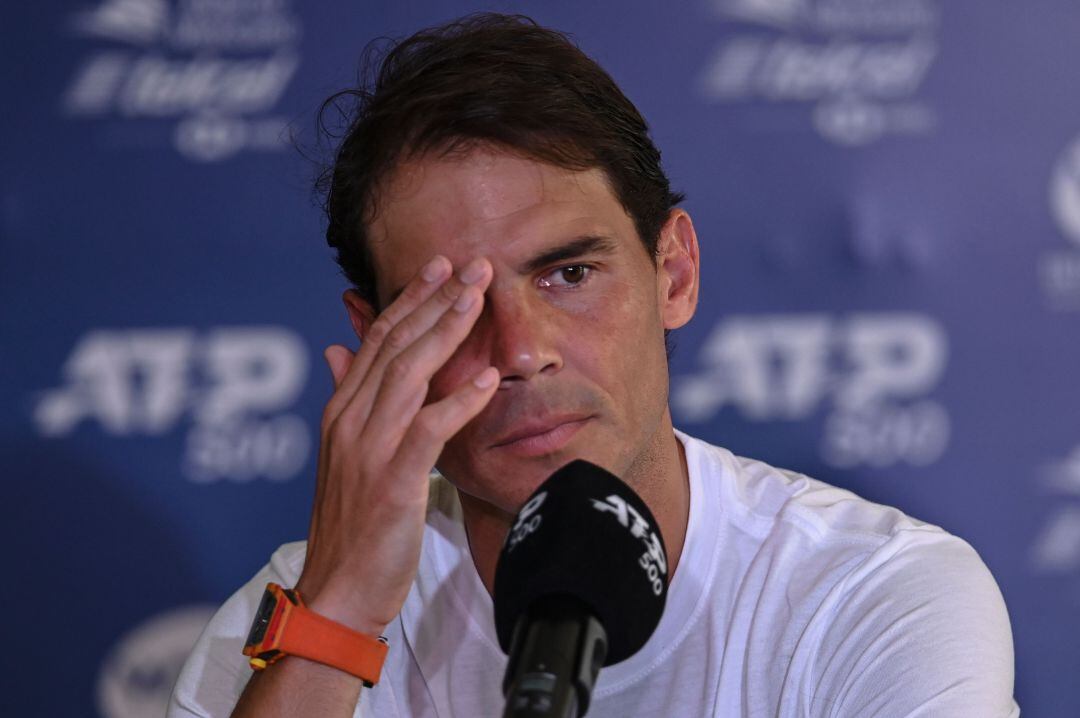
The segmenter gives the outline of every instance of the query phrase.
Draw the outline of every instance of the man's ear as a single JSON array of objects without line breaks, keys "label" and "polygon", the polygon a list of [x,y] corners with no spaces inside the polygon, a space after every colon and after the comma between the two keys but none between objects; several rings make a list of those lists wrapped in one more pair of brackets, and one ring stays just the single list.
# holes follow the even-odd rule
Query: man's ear
[{"label": "man's ear", "polygon": [[359,339],[363,341],[377,315],[372,305],[368,302],[354,289],[347,289],[341,297],[348,313],[354,331]]},{"label": "man's ear", "polygon": [[664,329],[675,329],[685,325],[694,315],[697,304],[700,280],[700,263],[698,242],[691,218],[685,210],[678,208],[671,211],[667,220],[661,229],[657,247],[657,258],[658,297]]}]

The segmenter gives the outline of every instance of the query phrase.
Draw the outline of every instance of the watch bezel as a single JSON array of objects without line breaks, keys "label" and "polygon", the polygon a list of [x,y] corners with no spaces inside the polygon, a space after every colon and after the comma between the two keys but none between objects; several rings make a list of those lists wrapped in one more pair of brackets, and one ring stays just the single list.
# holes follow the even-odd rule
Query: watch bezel
[{"label": "watch bezel", "polygon": [[248,634],[244,651],[245,655],[267,658],[279,652],[276,650],[281,634],[282,624],[286,619],[286,614],[292,606],[303,605],[294,589],[286,589],[272,582],[267,585]]},{"label": "watch bezel", "polygon": [[245,645],[255,647],[259,646],[263,641],[279,602],[280,597],[268,587],[264,593],[249,632]]}]

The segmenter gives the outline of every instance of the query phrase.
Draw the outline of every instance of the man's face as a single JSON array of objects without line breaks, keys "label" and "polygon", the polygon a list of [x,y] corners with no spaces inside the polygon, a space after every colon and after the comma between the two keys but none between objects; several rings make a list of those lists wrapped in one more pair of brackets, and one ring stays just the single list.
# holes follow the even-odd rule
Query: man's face
[{"label": "man's face", "polygon": [[667,422],[667,367],[663,330],[690,317],[672,320],[666,304],[670,286],[639,238],[634,223],[613,194],[601,170],[571,171],[489,149],[478,149],[448,157],[427,157],[401,165],[384,184],[370,229],[380,302],[385,307],[431,257],[444,254],[458,270],[475,257],[487,257],[494,270],[482,313],[471,334],[431,381],[428,401],[437,401],[490,365],[499,368],[501,385],[488,406],[446,445],[437,468],[461,490],[504,511],[513,512],[547,475],[574,458],[584,458],[624,476],[648,454]]}]

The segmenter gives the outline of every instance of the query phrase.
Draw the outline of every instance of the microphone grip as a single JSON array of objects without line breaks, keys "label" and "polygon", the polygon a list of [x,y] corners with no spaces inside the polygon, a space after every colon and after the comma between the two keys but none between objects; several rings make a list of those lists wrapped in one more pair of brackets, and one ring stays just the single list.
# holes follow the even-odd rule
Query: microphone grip
[{"label": "microphone grip", "polygon": [[607,653],[608,642],[604,628],[583,603],[568,595],[550,595],[536,600],[519,618],[514,631],[508,666],[503,685],[506,704],[503,718],[581,718],[588,709],[592,690]]}]

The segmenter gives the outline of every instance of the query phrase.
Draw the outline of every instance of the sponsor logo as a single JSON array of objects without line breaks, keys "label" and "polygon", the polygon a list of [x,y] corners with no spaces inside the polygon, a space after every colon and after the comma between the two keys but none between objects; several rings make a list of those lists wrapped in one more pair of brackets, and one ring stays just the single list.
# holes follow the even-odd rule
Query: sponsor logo
[{"label": "sponsor logo", "polygon": [[723,16],[750,23],[787,30],[806,29],[835,32],[852,31],[883,33],[934,29],[940,24],[940,11],[935,0],[715,0],[715,6]]},{"label": "sponsor logo", "polygon": [[629,530],[631,535],[643,542],[645,549],[638,562],[648,579],[655,595],[659,596],[663,591],[663,579],[667,574],[666,556],[659,539],[649,524],[634,507],[616,494],[611,494],[604,500],[592,499],[593,508],[599,511],[615,515],[621,525]]},{"label": "sponsor logo", "polygon": [[102,664],[97,681],[97,697],[98,711],[106,718],[142,718],[165,715],[173,686],[187,657],[201,632],[214,614],[215,608],[201,605],[177,608],[153,617],[120,637]]},{"label": "sponsor logo", "polygon": [[1060,155],[1052,171],[1049,186],[1049,205],[1052,216],[1062,236],[1073,245],[1045,252],[1041,255],[1038,268],[1040,285],[1049,304],[1055,309],[1080,310],[1080,137],[1077,137]]},{"label": "sponsor logo", "polygon": [[259,477],[282,481],[293,477],[305,466],[311,445],[308,427],[298,416],[287,413],[307,381],[308,351],[297,334],[281,326],[221,327],[201,333],[189,328],[93,330],[81,337],[62,367],[63,385],[43,392],[34,405],[33,420],[41,436],[64,437],[88,423],[114,437],[161,436],[175,432],[186,419],[190,424],[181,470],[192,482],[207,483],[221,480],[246,481]]},{"label": "sponsor logo", "polygon": [[752,22],[784,28],[790,27],[806,16],[810,6],[807,0],[730,0],[730,2],[719,4],[721,10],[727,12],[730,16]]},{"label": "sponsor logo", "polygon": [[147,134],[136,122],[157,129],[167,120],[173,146],[186,158],[203,163],[223,160],[245,150],[281,150],[287,120],[272,113],[296,73],[300,27],[286,0],[181,0],[173,4],[162,0],[104,0],[95,8],[72,15],[70,26],[74,34],[92,42],[95,47],[78,65],[62,97],[62,108],[68,117],[104,121],[120,128],[119,136]]},{"label": "sponsor logo", "polygon": [[926,465],[937,461],[947,448],[950,423],[945,407],[928,396],[941,381],[948,359],[947,334],[937,321],[927,315],[912,313],[883,313],[837,317],[826,314],[728,316],[712,330],[699,354],[700,372],[673,378],[672,405],[681,421],[699,423],[711,420],[728,407],[753,422],[807,420],[824,411],[827,418],[819,452],[827,463],[840,468],[862,465],[881,467],[899,464]]},{"label": "sponsor logo", "polygon": [[1080,571],[1080,444],[1066,458],[1049,463],[1041,472],[1042,486],[1047,492],[1062,498],[1036,538],[1031,549],[1031,562],[1035,570],[1041,573],[1070,574]]},{"label": "sponsor logo", "polygon": [[812,125],[824,139],[846,146],[866,145],[888,134],[926,135],[936,124],[935,112],[917,96],[938,55],[939,9],[929,0],[722,0],[716,3],[716,11],[727,20],[736,20],[738,30],[726,37],[706,63],[698,82],[699,92],[708,102],[727,105],[755,102],[773,105],[779,113],[810,104]]}]

